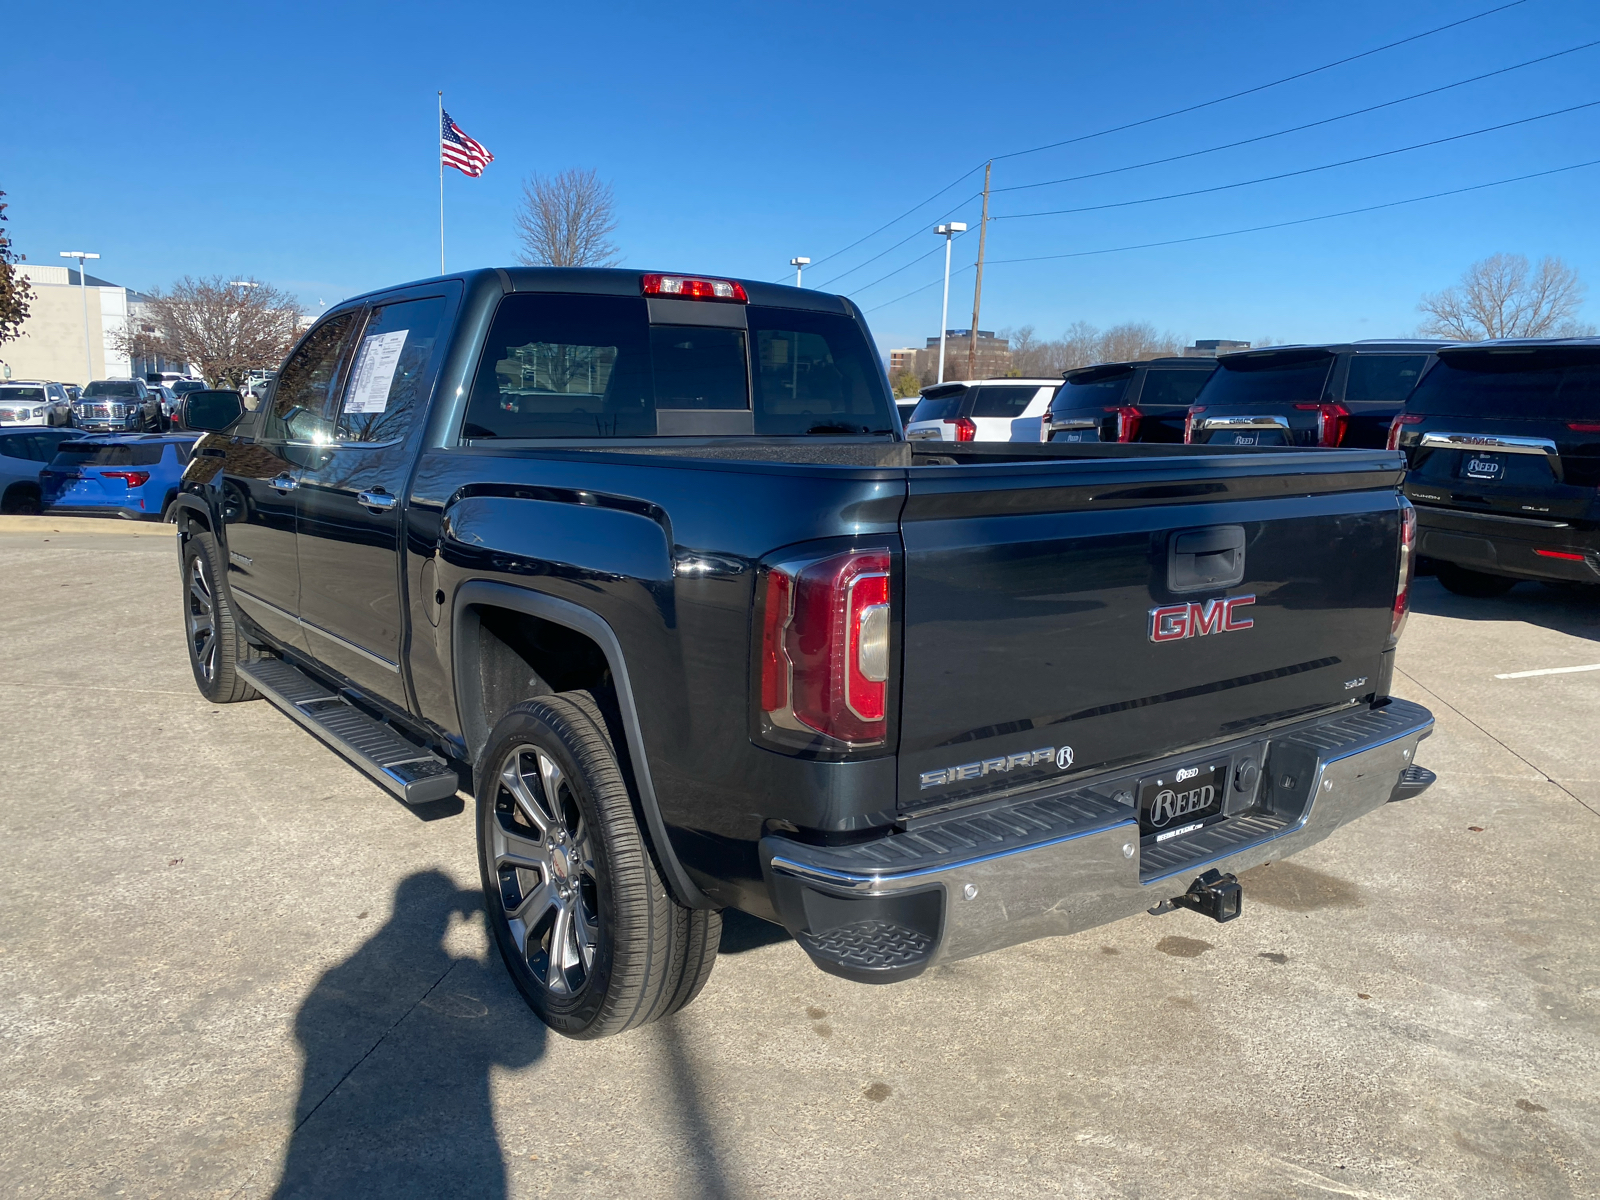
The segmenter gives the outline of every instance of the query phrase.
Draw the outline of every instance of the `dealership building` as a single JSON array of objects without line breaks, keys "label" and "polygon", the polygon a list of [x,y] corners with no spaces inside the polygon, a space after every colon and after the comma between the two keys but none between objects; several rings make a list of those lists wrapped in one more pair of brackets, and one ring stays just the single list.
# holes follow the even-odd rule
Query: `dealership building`
[{"label": "dealership building", "polygon": [[[79,272],[73,268],[22,263],[12,268],[29,280],[33,295],[29,302],[29,315],[17,337],[0,345],[0,362],[9,368],[10,378],[46,380],[84,385],[91,379],[131,377],[134,365],[116,341],[145,297],[139,293],[88,274],[85,288],[80,287]],[[87,367],[86,358],[85,303],[87,307]]]}]

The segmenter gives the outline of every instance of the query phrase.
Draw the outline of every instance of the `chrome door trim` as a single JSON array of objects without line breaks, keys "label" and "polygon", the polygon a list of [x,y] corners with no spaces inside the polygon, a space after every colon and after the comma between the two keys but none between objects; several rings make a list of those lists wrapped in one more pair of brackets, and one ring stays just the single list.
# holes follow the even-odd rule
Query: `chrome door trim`
[{"label": "chrome door trim", "polygon": [[355,654],[377,665],[397,674],[401,671],[399,665],[369,651],[355,643],[348,640],[302,618],[295,618],[302,629],[318,635]]}]

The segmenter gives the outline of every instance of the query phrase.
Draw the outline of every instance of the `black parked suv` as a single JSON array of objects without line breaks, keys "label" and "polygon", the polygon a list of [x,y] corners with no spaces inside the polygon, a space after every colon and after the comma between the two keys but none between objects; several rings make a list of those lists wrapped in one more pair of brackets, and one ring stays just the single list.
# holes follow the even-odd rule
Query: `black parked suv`
[{"label": "black parked suv", "polygon": [[1193,444],[1309,446],[1379,448],[1386,444],[1388,428],[1438,349],[1452,343],[1433,341],[1363,341],[1354,343],[1277,347],[1225,355],[1189,410],[1184,440]]},{"label": "black parked suv", "polygon": [[1065,372],[1063,382],[1041,424],[1041,441],[1182,443],[1188,409],[1217,365],[1215,359],[1170,357],[1145,361],[1098,364]]},{"label": "black parked suv", "polygon": [[1444,348],[1392,425],[1390,446],[1406,450],[1410,464],[1405,490],[1418,512],[1421,557],[1431,560],[1442,585],[1458,594],[1488,596],[1508,591],[1520,578],[1600,584],[1600,339],[1498,341]]}]

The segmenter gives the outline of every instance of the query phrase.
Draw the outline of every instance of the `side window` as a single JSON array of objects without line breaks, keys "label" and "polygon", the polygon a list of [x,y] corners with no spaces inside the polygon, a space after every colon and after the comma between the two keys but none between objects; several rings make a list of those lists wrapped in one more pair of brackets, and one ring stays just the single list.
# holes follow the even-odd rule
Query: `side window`
[{"label": "side window", "polygon": [[1426,355],[1366,355],[1358,354],[1351,357],[1345,400],[1353,402],[1381,402],[1393,404],[1402,404],[1416,383],[1427,360]]},{"label": "side window", "polygon": [[462,432],[464,438],[640,437],[654,435],[656,428],[650,366],[650,334],[646,301],[641,297],[520,294],[503,299],[491,327],[477,371]]},{"label": "side window", "polygon": [[1193,403],[1201,388],[1209,377],[1209,372],[1202,370],[1185,369],[1181,370],[1149,370],[1139,400],[1140,404],[1177,406],[1187,406]]},{"label": "side window", "polygon": [[0,455],[11,458],[21,459],[30,458],[29,448],[25,443],[32,440],[23,435],[0,438]]},{"label": "side window", "polygon": [[441,331],[446,301],[439,296],[384,305],[373,310],[355,352],[337,417],[335,436],[338,441],[385,442],[405,437],[426,404],[433,374],[434,353]]},{"label": "side window", "polygon": [[267,440],[298,441],[328,441],[332,435],[332,424],[327,411],[330,392],[354,329],[358,312],[348,312],[335,315],[316,326],[284,366],[278,377],[271,407],[262,426],[261,437]]}]

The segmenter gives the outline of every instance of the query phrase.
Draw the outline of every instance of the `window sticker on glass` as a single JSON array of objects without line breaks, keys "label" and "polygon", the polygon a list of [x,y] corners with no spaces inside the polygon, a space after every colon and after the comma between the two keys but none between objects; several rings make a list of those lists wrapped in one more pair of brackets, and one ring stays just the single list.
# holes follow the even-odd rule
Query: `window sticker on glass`
[{"label": "window sticker on glass", "polygon": [[352,374],[352,380],[343,409],[344,413],[375,414],[384,412],[408,330],[398,330],[365,337]]}]

